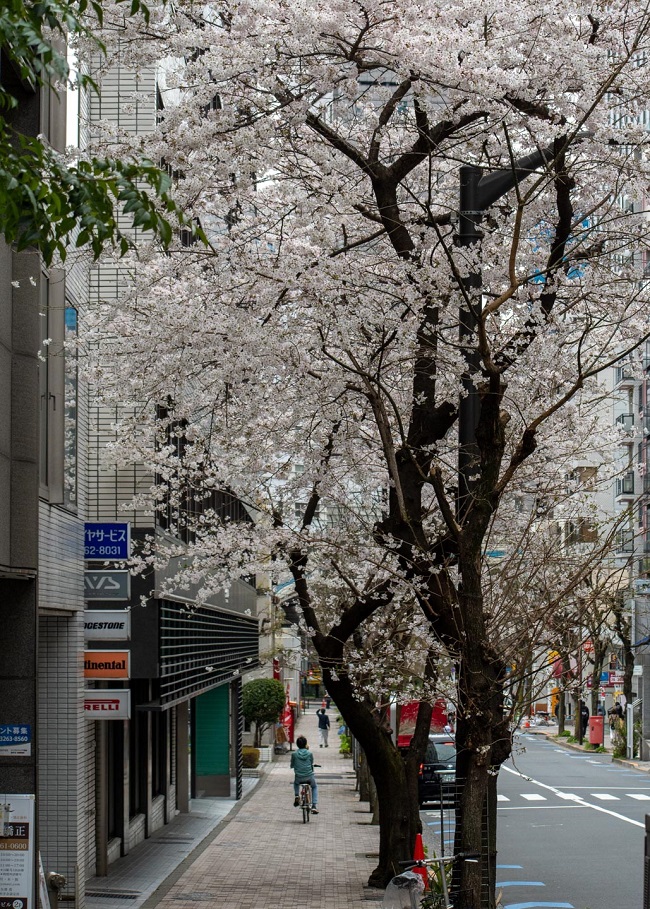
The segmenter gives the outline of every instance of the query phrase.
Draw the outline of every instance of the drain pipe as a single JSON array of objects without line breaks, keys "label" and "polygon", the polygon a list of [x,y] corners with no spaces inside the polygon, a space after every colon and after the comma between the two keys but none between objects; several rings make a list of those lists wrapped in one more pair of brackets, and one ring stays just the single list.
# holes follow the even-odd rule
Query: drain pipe
[{"label": "drain pipe", "polygon": [[97,877],[106,877],[108,872],[108,782],[107,753],[107,735],[106,722],[98,721],[95,724],[96,745],[95,754],[96,773],[95,778],[95,801],[96,813],[95,824],[96,846],[96,868],[95,873]]}]

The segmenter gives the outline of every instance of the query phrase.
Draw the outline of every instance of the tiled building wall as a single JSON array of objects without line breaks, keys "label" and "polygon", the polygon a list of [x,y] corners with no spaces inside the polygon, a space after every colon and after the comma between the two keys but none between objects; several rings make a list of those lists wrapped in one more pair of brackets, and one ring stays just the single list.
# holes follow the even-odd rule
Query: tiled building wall
[{"label": "tiled building wall", "polygon": [[[82,658],[83,654],[83,612],[79,612],[66,616],[42,615],[39,620],[39,663],[40,667],[39,692],[39,824],[44,871],[58,871],[67,878],[66,893],[74,893],[76,868],[84,869],[83,852],[91,845],[83,835],[84,822],[93,806],[86,803],[87,791],[83,762],[80,758],[80,744],[86,739],[87,733],[83,710]],[[78,885],[83,889],[83,879]]]}]

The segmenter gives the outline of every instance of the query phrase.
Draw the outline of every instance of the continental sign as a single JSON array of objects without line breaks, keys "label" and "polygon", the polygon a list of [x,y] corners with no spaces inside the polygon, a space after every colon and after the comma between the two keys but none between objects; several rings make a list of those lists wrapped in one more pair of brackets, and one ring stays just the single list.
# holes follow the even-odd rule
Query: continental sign
[{"label": "continental sign", "polygon": [[110,679],[128,679],[130,675],[130,667],[129,662],[130,652],[126,650],[112,651],[86,650],[84,654],[84,678],[89,679],[105,680]]},{"label": "continental sign", "polygon": [[126,689],[111,690],[107,689],[99,689],[91,691],[87,689],[84,694],[84,713],[86,718],[90,720],[115,720],[130,719],[130,691]]}]

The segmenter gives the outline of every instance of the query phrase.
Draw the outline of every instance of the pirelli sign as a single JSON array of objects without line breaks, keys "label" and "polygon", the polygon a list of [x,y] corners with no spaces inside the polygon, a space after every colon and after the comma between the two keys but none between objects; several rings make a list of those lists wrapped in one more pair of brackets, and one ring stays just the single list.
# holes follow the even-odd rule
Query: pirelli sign
[{"label": "pirelli sign", "polygon": [[131,705],[130,696],[131,692],[127,689],[103,690],[87,690],[84,694],[84,716],[90,720],[114,720],[131,719]]},{"label": "pirelli sign", "polygon": [[117,609],[115,610],[86,610],[84,616],[84,632],[86,640],[123,641],[130,641],[131,633],[131,610]]},{"label": "pirelli sign", "polygon": [[85,679],[102,680],[127,680],[130,676],[130,652],[126,650],[113,651],[93,650],[85,650],[84,655],[84,675]]}]

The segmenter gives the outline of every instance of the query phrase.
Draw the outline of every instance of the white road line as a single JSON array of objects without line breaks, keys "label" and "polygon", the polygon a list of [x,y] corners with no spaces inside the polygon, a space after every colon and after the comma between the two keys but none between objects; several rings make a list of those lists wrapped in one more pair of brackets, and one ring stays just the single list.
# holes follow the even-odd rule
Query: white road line
[{"label": "white road line", "polygon": [[535,811],[543,810],[543,811],[563,809],[572,809],[595,808],[598,806],[593,806],[578,799],[578,802],[571,804],[560,804],[556,805],[552,804],[545,804],[544,806],[534,805],[499,807],[499,812],[506,811],[520,811],[524,810]]},{"label": "white road line", "polygon": [[[593,805],[580,797],[576,797],[575,804],[581,804],[592,809],[616,818],[641,828],[645,829],[645,823],[631,819],[623,815],[598,805]],[[526,776],[512,768],[503,765],[501,769],[536,785],[541,788],[559,795],[561,794],[558,789]],[[511,810],[506,808],[501,810]]]},{"label": "white road line", "polygon": [[592,792],[589,794],[593,797],[598,799],[602,801],[609,801],[620,800],[620,797],[607,793],[598,793]]},{"label": "white road line", "polygon": [[504,795],[498,793],[497,797],[497,801],[500,802],[509,802],[510,800],[509,798]]},{"label": "white road line", "polygon": [[650,801],[650,796],[645,794],[635,793],[625,793],[631,798],[640,801]]},{"label": "white road line", "polygon": [[540,794],[535,793],[529,794],[521,793],[521,797],[528,801],[546,801],[546,797]]}]

